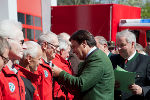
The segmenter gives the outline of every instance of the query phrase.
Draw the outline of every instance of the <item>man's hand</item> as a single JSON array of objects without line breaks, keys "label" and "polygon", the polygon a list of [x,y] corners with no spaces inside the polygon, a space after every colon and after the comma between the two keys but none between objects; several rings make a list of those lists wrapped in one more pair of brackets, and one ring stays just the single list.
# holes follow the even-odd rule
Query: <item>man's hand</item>
[{"label": "man's hand", "polygon": [[129,88],[132,92],[133,94],[137,95],[141,95],[142,93],[142,89],[139,85],[133,84],[134,85],[130,85]]},{"label": "man's hand", "polygon": [[58,77],[61,71],[64,71],[62,69],[54,65],[52,68],[53,75],[54,77]]}]

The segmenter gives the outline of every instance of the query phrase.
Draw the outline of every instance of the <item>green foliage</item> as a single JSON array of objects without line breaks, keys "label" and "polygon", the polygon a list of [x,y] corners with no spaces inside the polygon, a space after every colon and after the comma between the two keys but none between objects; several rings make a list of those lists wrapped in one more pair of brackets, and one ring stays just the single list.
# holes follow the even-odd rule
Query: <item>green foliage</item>
[{"label": "green foliage", "polygon": [[[148,0],[147,1],[147,2],[145,5],[142,1],[144,0],[118,0],[117,3],[120,4],[128,5],[132,6],[141,7],[142,8],[141,13],[141,17],[144,18],[150,18],[150,2],[148,2]],[[58,0],[58,5],[75,5],[90,4],[94,4],[101,3],[102,0],[100,0],[97,2],[94,1],[96,0]],[[106,0],[110,2],[107,3],[111,3],[115,0]]]},{"label": "green foliage", "polygon": [[142,0],[128,0],[124,1],[122,0],[118,0],[118,4],[122,4],[127,5],[139,7],[143,6],[143,4]]},{"label": "green foliage", "polygon": [[76,5],[89,4],[95,4],[94,0],[58,0],[58,5]]},{"label": "green foliage", "polygon": [[142,7],[141,13],[141,17],[144,19],[150,18],[150,2],[148,2],[145,4],[146,5]]}]

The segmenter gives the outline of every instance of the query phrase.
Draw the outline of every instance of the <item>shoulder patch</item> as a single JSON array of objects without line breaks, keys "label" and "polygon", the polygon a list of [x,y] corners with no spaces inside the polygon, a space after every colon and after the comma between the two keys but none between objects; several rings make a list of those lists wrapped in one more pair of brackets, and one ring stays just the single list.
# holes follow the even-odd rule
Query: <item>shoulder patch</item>
[{"label": "shoulder patch", "polygon": [[44,71],[45,77],[48,77],[48,73],[45,69]]},{"label": "shoulder patch", "polygon": [[9,88],[11,92],[14,92],[15,90],[15,85],[11,82],[7,83],[9,84]]}]

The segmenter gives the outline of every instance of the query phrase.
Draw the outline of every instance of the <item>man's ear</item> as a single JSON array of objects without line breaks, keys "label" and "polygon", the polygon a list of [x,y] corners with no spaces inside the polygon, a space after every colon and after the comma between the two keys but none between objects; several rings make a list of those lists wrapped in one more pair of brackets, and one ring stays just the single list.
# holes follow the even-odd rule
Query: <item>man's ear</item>
[{"label": "man's ear", "polygon": [[29,54],[28,56],[27,54],[26,59],[28,62],[29,64],[31,62],[32,58]]},{"label": "man's ear", "polygon": [[47,42],[43,42],[41,46],[43,50],[44,48],[44,50],[47,49],[47,45],[48,47]]},{"label": "man's ear", "polygon": [[87,46],[87,43],[85,39],[81,44],[82,44],[84,48]]},{"label": "man's ear", "polygon": [[64,51],[64,49],[61,49],[60,51],[60,55],[62,55]]},{"label": "man's ear", "polygon": [[104,44],[104,48],[108,47],[107,44]]},{"label": "man's ear", "polygon": [[134,49],[135,43],[135,42],[132,42],[132,46]]}]

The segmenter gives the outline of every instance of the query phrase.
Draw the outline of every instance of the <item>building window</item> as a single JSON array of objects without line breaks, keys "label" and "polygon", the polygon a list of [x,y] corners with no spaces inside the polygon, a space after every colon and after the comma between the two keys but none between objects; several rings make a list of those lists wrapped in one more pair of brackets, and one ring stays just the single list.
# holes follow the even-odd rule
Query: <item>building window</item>
[{"label": "building window", "polygon": [[39,17],[34,17],[35,19],[35,26],[41,27],[41,18]]},{"label": "building window", "polygon": [[22,31],[23,31],[25,39],[25,41],[30,40],[38,41],[36,40],[38,39],[40,34],[42,30],[42,18],[37,16],[34,16],[30,14],[26,14],[24,13],[18,12],[18,21],[22,23],[23,27]]},{"label": "building window", "polygon": [[18,21],[22,23],[23,24],[25,24],[25,15],[23,13],[19,13],[17,14],[18,16]]},{"label": "building window", "polygon": [[38,40],[38,39],[41,34],[40,35],[41,31],[42,30],[35,30],[35,39]]},{"label": "building window", "polygon": [[27,38],[30,40],[34,40],[34,33],[33,29],[27,29]]},{"label": "building window", "polygon": [[29,15],[26,15],[26,24],[29,25],[33,25],[33,16]]}]

